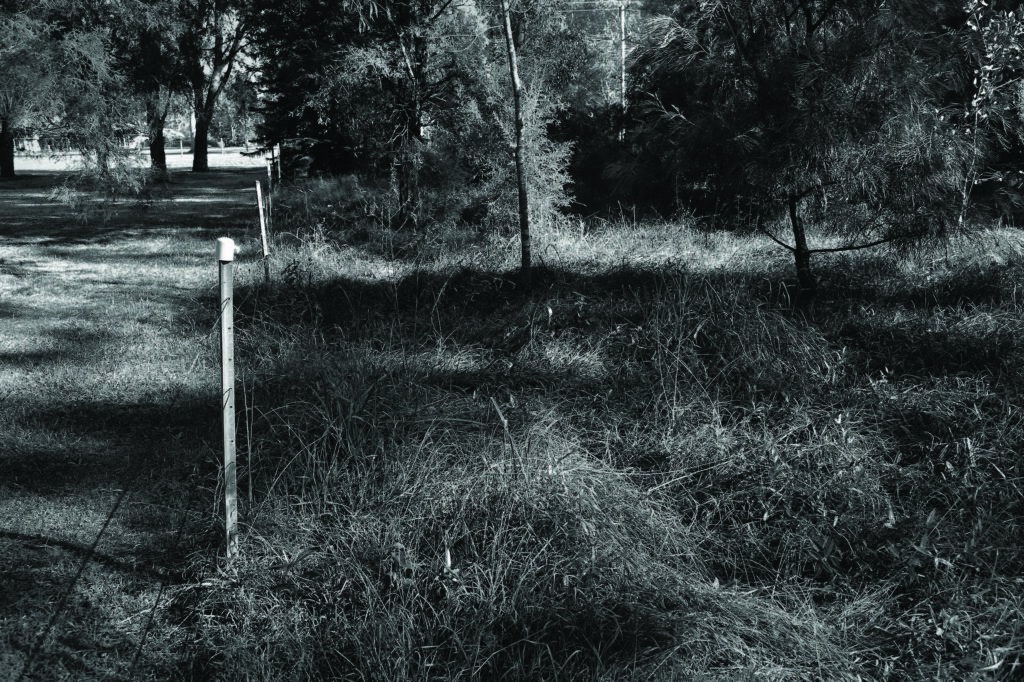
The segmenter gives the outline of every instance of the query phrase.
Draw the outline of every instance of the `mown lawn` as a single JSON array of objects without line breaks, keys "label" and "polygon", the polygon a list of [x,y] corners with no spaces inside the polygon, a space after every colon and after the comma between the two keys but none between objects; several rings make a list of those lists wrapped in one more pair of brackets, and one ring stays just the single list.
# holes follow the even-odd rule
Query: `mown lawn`
[{"label": "mown lawn", "polygon": [[[254,186],[262,168],[237,157],[238,167],[201,178],[176,173],[164,196],[154,203],[122,200],[106,223],[46,199],[63,172],[52,160],[19,161],[23,177],[0,184],[0,499],[0,680],[180,679],[181,639],[176,626],[150,616],[164,609],[166,589],[183,583],[187,556],[203,539],[212,503],[194,492],[216,477],[215,457],[217,365],[209,350],[216,342],[208,328],[195,322],[195,298],[216,286],[213,239],[224,231],[244,239],[253,220]],[[198,195],[204,198],[201,211],[193,200]]]}]

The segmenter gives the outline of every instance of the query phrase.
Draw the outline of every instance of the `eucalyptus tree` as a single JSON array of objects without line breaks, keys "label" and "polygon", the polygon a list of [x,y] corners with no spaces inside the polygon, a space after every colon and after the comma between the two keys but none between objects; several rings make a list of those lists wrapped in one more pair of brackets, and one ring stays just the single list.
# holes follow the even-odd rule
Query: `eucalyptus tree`
[{"label": "eucalyptus tree", "polygon": [[[594,51],[588,41],[596,27],[598,33],[604,31],[607,22],[572,20],[572,15],[563,13],[564,7],[549,0],[496,0],[497,23],[502,29],[508,80],[497,79],[496,86],[511,93],[511,105],[498,120],[511,120],[510,143],[514,162],[521,258],[521,281],[528,287],[531,280],[532,224],[553,219],[556,212],[571,202],[567,191],[570,144],[552,142],[546,131],[558,113],[570,106],[584,107],[607,96],[605,75],[597,65],[602,61],[603,51]],[[495,100],[508,102],[509,97],[497,95]],[[607,8],[598,6],[600,12]]]},{"label": "eucalyptus tree", "polygon": [[529,195],[526,173],[523,101],[523,86],[519,71],[516,34],[513,29],[510,11],[509,0],[498,0],[506,45],[508,65],[514,106],[514,155],[515,163],[519,222],[521,241],[521,263],[520,274],[523,285],[528,288],[531,284],[531,241]]},{"label": "eucalyptus tree", "polygon": [[135,0],[133,11],[117,13],[111,20],[112,48],[116,61],[131,91],[139,97],[145,110],[146,129],[152,168],[166,172],[166,159],[164,130],[173,96],[186,90],[183,59],[178,44],[184,27],[178,12],[178,0]]},{"label": "eucalyptus tree", "polygon": [[[559,212],[573,204],[569,166],[574,144],[591,142],[563,136],[559,140],[551,134],[567,116],[593,117],[595,111],[606,110],[610,101],[621,103],[622,33],[624,26],[620,3],[606,0],[585,3],[568,3],[557,0],[484,0],[476,7],[486,26],[482,31],[484,49],[479,59],[488,75],[474,105],[492,125],[488,154],[487,183],[492,194],[498,195],[491,203],[500,206],[499,215],[515,213],[520,237],[520,279],[527,288],[530,284],[535,227],[559,220]],[[613,32],[615,50],[607,49]]]},{"label": "eucalyptus tree", "polygon": [[[975,124],[970,101],[978,91],[976,46],[962,4],[948,0],[927,3],[909,0],[720,0],[687,5],[652,22],[632,74],[655,102],[646,132],[666,152],[682,175],[709,188],[718,198],[739,203],[758,216],[758,223],[773,241],[793,253],[800,290],[800,306],[809,309],[817,289],[810,262],[815,254],[883,245],[905,250],[928,239],[941,239],[967,226],[962,219],[963,197],[979,154],[999,141],[992,130]],[[809,238],[808,223],[816,233],[837,238],[830,245],[814,247]]]},{"label": "eucalyptus tree", "polygon": [[192,171],[197,172],[208,172],[208,134],[215,112],[218,100],[230,82],[250,34],[251,26],[245,0],[180,0],[176,11],[182,26],[177,48],[181,59],[183,75],[195,117]]}]

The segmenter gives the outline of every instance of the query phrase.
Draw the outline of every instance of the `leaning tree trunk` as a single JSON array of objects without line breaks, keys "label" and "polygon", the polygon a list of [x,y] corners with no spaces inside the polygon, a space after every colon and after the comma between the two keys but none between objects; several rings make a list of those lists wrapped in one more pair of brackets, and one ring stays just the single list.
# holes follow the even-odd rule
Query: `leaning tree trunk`
[{"label": "leaning tree trunk", "polygon": [[524,135],[524,118],[521,99],[522,89],[517,60],[516,46],[514,41],[508,0],[499,0],[503,21],[513,93],[515,124],[515,161],[517,180],[519,217],[521,236],[521,261],[520,278],[525,289],[530,287],[532,278],[531,263],[531,243],[529,206],[525,164]]},{"label": "leaning tree trunk", "polygon": [[15,147],[14,140],[13,131],[8,118],[4,118],[0,123],[0,178],[15,178],[14,151]]},{"label": "leaning tree trunk", "polygon": [[811,271],[810,264],[811,252],[808,247],[803,220],[798,214],[797,199],[796,194],[790,194],[789,199],[789,211],[795,246],[793,250],[794,255],[799,289],[799,294],[796,303],[797,309],[806,314],[812,314],[816,293],[816,282]]}]

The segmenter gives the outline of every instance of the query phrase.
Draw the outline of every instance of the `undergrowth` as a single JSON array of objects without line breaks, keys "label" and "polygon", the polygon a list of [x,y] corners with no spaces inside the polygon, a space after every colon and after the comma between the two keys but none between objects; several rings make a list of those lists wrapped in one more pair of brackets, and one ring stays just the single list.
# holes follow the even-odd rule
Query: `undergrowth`
[{"label": "undergrowth", "polygon": [[145,211],[169,199],[170,195],[166,185],[169,176],[167,172],[144,167],[139,159],[130,157],[118,158],[108,167],[99,167],[92,161],[83,163],[82,168],[64,175],[50,192],[50,200],[64,204],[70,208],[79,222],[85,224],[97,222],[105,225],[117,215],[120,206],[127,205],[138,211]]},{"label": "undergrowth", "polygon": [[[487,680],[696,679],[1019,680],[1024,664],[1024,586],[1022,465],[1020,260],[1010,239],[895,263],[882,254],[859,254],[822,263],[819,313],[813,321],[791,314],[786,300],[787,261],[759,239],[707,233],[686,225],[559,225],[539,230],[537,252],[547,254],[528,293],[508,274],[515,240],[451,227],[401,238],[373,224],[341,190],[319,202],[308,187],[278,203],[292,206],[288,236],[279,239],[273,285],[256,276],[239,290],[236,320],[242,397],[240,445],[244,529],[241,556],[198,587],[178,590],[175,599],[192,621],[191,674],[219,679]],[[196,571],[208,573],[209,556],[197,556]]]}]

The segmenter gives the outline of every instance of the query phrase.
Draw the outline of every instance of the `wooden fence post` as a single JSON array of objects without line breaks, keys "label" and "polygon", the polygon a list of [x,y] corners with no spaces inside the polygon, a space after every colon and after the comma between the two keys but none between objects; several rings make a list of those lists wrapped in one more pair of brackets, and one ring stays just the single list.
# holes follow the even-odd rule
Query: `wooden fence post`
[{"label": "wooden fence post", "polygon": [[256,182],[256,189],[261,232],[261,237],[265,277],[266,282],[270,282],[269,247],[269,239],[266,219],[265,216],[261,183],[258,179]]},{"label": "wooden fence post", "polygon": [[266,212],[268,225],[273,226],[273,191],[274,187],[273,174],[274,167],[277,162],[275,155],[276,151],[276,147],[270,149],[270,154],[267,158],[268,188],[266,198]]}]

